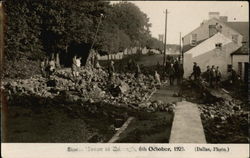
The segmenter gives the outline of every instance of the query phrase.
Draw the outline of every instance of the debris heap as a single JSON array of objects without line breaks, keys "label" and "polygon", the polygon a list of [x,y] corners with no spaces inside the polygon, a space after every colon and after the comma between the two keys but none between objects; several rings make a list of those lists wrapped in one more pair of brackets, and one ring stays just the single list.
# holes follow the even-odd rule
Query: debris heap
[{"label": "debris heap", "polygon": [[246,143],[250,142],[248,132],[250,130],[249,113],[249,105],[244,102],[232,97],[229,92],[225,91],[223,88],[219,88],[215,89],[214,88],[210,88],[203,82],[199,82],[185,81],[182,88],[185,97],[189,100],[197,103],[201,113],[201,117],[204,129],[206,134],[206,138],[209,143],[235,143],[233,142],[242,143]]},{"label": "debris heap", "polygon": [[56,96],[66,93],[71,99],[76,101],[80,99],[89,100],[92,102],[96,102],[101,101],[112,104],[123,104],[132,105],[136,107],[141,103],[147,101],[152,92],[155,91],[155,82],[153,76],[149,76],[141,75],[135,79],[134,74],[130,73],[114,73],[113,77],[110,80],[109,75],[105,70],[99,69],[84,69],[82,68],[79,72],[79,76],[75,79],[72,74],[71,69],[62,69],[55,72],[54,75],[50,76],[50,80],[39,75],[34,76],[28,79],[12,80],[4,81],[3,86],[10,96],[14,94],[27,95],[53,98]]}]

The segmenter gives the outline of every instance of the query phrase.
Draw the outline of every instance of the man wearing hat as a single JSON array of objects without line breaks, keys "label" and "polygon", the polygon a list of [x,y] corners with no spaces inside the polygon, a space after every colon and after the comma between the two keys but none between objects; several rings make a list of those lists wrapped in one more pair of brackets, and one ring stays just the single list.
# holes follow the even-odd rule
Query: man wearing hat
[{"label": "man wearing hat", "polygon": [[193,71],[190,77],[189,76],[190,80],[192,76],[194,76],[194,80],[195,80],[199,79],[201,72],[200,67],[196,64],[198,63],[194,62]]}]

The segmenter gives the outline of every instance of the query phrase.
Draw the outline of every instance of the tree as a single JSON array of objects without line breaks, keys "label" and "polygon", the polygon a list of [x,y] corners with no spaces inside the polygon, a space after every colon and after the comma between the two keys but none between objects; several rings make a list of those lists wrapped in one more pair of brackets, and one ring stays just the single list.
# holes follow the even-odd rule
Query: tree
[{"label": "tree", "polygon": [[148,47],[146,48],[161,50],[161,52],[164,48],[164,44],[162,42],[155,38],[151,37],[147,40],[146,46]]},{"label": "tree", "polygon": [[118,26],[120,30],[121,30],[126,34],[128,35],[131,40],[131,45],[134,46],[145,45],[145,42],[150,35],[149,27],[151,27],[151,24],[149,23],[149,19],[145,13],[141,12],[139,8],[135,5],[133,3],[127,2],[120,2],[122,3],[113,4],[112,10],[114,14],[112,18],[114,23]]},{"label": "tree", "polygon": [[[124,2],[112,5],[108,2],[97,0],[98,1],[68,0],[44,0],[40,1],[26,0],[9,0],[4,2],[5,8],[5,12],[8,18],[6,26],[8,26],[5,38],[5,50],[8,60],[18,60],[21,58],[25,58],[29,60],[37,60],[42,59],[45,55],[50,56],[65,56],[64,64],[71,57],[76,54],[87,57],[91,45],[95,41],[94,49],[104,52],[111,53],[115,53],[129,47],[138,46],[143,47],[147,45],[148,41],[151,37],[149,29],[151,25],[149,19],[145,13],[141,12],[139,8],[132,3]],[[102,13],[104,15],[95,40],[94,40],[100,18]]]}]

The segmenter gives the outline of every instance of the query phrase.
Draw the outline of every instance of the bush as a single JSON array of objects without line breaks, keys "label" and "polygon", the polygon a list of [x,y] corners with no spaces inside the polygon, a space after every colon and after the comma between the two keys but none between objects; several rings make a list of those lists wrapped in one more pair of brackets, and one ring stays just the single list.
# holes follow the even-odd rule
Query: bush
[{"label": "bush", "polygon": [[25,58],[21,58],[20,60],[8,61],[10,60],[5,60],[4,67],[3,77],[6,78],[12,78],[10,79],[17,78],[21,79],[28,78],[29,78],[34,75],[39,74],[40,74],[40,65],[38,61],[29,60]]}]

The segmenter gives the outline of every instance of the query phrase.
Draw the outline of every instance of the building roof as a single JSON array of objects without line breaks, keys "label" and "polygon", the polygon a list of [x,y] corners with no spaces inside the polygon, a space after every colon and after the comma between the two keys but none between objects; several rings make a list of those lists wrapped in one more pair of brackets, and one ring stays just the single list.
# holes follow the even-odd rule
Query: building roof
[{"label": "building roof", "polygon": [[[221,43],[222,45],[222,47],[227,45],[228,44],[233,43],[231,39],[220,33],[218,33],[213,36],[209,38],[203,42],[199,44],[195,47],[194,47],[185,53],[186,54],[192,54],[192,58],[193,57],[199,56],[212,50],[217,49],[215,46],[216,43]],[[231,49],[227,51],[231,51],[230,53],[234,52],[237,48],[239,48],[238,46],[236,49],[232,50]],[[236,43],[235,45],[237,45]]]},{"label": "building roof", "polygon": [[248,44],[244,44],[244,45],[235,51],[236,52],[231,53],[231,55],[249,55],[249,49]]},{"label": "building roof", "polygon": [[183,46],[182,50],[184,53],[198,45],[204,41],[208,39],[204,39],[204,40],[197,41],[195,46],[189,45],[191,44],[185,45]]},{"label": "building roof", "polygon": [[249,22],[226,22],[227,25],[232,28],[238,32],[242,35],[243,35],[243,41],[245,42],[249,42]]},{"label": "building roof", "polygon": [[[203,23],[208,23],[209,21],[214,20],[219,23],[226,26],[237,33],[238,33],[244,36],[243,34],[238,31],[239,29],[238,27],[237,31],[233,26],[232,28],[229,23],[228,25],[228,22],[224,22],[216,18],[212,18],[208,20],[204,20]],[[186,45],[185,45],[183,46],[183,50],[184,54],[186,52],[196,46]],[[200,24],[200,26],[196,28],[184,36],[184,37],[187,36],[202,26]],[[197,45],[208,39],[208,38],[205,39],[197,42],[196,45]],[[236,25],[236,29],[237,28],[237,24],[232,24],[232,25]],[[210,36],[209,38],[211,38]]]}]

